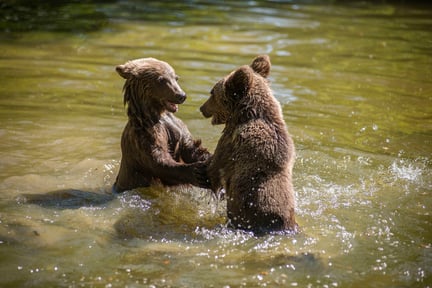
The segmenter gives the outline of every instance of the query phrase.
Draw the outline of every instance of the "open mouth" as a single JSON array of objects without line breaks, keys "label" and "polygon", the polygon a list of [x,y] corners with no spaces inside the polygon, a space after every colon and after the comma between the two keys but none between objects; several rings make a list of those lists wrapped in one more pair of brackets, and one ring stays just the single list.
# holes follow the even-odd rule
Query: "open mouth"
[{"label": "open mouth", "polygon": [[174,113],[178,111],[178,104],[171,102],[167,100],[165,102],[166,109],[170,112]]}]

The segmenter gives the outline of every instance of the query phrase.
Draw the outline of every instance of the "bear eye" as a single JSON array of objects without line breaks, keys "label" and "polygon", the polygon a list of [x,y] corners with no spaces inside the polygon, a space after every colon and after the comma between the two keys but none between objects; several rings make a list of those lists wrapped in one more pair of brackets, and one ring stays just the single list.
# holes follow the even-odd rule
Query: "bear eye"
[{"label": "bear eye", "polygon": [[213,96],[214,94],[214,88],[212,88],[210,92],[210,95]]},{"label": "bear eye", "polygon": [[162,84],[169,82],[168,81],[165,77],[161,76],[160,75],[157,79],[158,82]]},{"label": "bear eye", "polygon": [[177,82],[180,78],[178,75],[175,75],[175,79]]}]

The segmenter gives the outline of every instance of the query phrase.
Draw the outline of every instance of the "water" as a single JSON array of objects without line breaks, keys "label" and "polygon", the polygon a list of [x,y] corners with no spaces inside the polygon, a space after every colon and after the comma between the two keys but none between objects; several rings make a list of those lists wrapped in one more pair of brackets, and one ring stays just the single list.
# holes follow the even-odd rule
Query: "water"
[{"label": "water", "polygon": [[[366,2],[282,2],[167,2],[111,1],[107,3],[39,3],[31,2],[19,7],[1,3],[0,71],[0,287],[262,287],[432,287],[432,162],[432,7],[428,4],[399,1],[374,4]],[[198,108],[207,98],[212,85],[234,68],[247,63],[260,53],[270,54],[273,65],[271,75],[272,87],[283,108],[285,119],[296,144],[298,157],[294,170],[298,221],[303,231],[297,235],[271,235],[259,237],[225,228],[224,203],[215,203],[204,190],[196,189],[167,189],[160,187],[140,189],[115,197],[107,193],[116,176],[120,157],[120,136],[126,120],[121,91],[123,82],[113,68],[129,59],[152,56],[169,62],[180,76],[180,83],[189,96],[177,114],[185,121],[192,133],[213,151],[222,130],[200,115]]]}]

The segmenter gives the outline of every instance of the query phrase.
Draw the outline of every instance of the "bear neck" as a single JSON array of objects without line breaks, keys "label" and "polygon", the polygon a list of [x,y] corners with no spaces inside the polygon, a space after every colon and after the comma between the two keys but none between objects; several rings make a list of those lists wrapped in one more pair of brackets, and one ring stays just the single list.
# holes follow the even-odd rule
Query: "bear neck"
[{"label": "bear neck", "polygon": [[[146,128],[151,127],[157,124],[160,120],[162,116],[162,113],[156,110],[150,111],[149,111],[142,113],[136,114],[128,109],[128,116],[129,120],[135,127]],[[152,110],[150,109],[142,109],[145,110]]]},{"label": "bear neck", "polygon": [[[129,97],[127,103],[128,107],[127,108],[127,113],[129,121],[137,128],[146,128],[151,127],[157,124],[160,120],[162,116],[167,111],[162,107],[158,101],[146,101],[142,100],[137,102],[135,97]],[[146,99],[144,96],[140,99]]]}]

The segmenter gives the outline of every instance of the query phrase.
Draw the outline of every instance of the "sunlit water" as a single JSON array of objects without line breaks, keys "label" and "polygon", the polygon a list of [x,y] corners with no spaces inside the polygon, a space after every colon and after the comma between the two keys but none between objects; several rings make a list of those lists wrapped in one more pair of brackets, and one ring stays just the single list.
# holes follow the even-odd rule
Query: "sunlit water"
[{"label": "sunlit water", "polygon": [[[350,4],[282,3],[257,1],[207,4],[190,2],[186,4],[115,1],[108,4],[43,5],[17,11],[8,6],[3,6],[0,44],[0,286],[83,287],[376,287],[432,287],[432,159],[432,10],[431,6],[387,4],[374,5],[357,2]],[[129,59],[153,56],[169,62],[180,76],[180,83],[189,96],[176,115],[185,121],[192,133],[213,151],[222,130],[200,115],[198,108],[206,99],[213,84],[237,66],[250,63],[253,57],[263,53],[270,54],[273,64],[271,80],[275,95],[282,104],[285,119],[296,144],[298,154],[294,174],[297,203],[297,219],[302,229],[298,235],[271,235],[259,237],[225,228],[225,204],[214,202],[205,190],[152,188],[141,189],[114,196],[108,192],[115,178],[121,157],[119,139],[126,120],[121,91],[123,82],[113,68]]]}]

